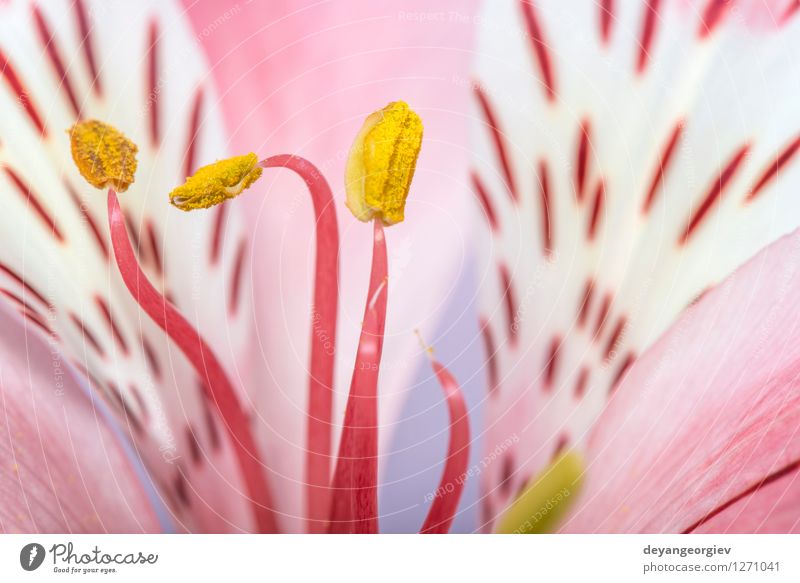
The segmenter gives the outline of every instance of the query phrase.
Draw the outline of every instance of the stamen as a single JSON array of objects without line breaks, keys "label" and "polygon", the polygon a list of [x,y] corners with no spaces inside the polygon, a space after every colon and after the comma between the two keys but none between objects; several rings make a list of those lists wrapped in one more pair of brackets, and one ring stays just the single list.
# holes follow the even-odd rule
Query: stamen
[{"label": "stamen", "polygon": [[583,472],[583,461],[575,451],[568,451],[559,456],[555,461],[538,476],[533,478],[501,518],[497,532],[507,534],[529,534],[554,532],[560,521],[566,514],[580,489]]},{"label": "stamen", "polygon": [[433,357],[433,348],[425,346],[420,333],[416,331],[420,341],[429,357],[433,368],[447,401],[449,416],[449,439],[447,459],[440,483],[420,533],[425,534],[445,534],[449,532],[463,491],[468,464],[470,447],[470,433],[468,413],[460,386],[448,370]]},{"label": "stamen", "polygon": [[305,477],[308,530],[313,533],[326,531],[330,509],[330,476],[332,437],[333,385],[338,303],[339,256],[339,239],[336,212],[332,193],[327,181],[317,168],[309,162],[296,156],[277,155],[260,162],[262,168],[288,168],[303,179],[311,195],[314,207],[316,232],[316,251],[309,376],[309,402],[307,414],[306,473]]},{"label": "stamen", "polygon": [[72,157],[82,176],[92,185],[100,189],[111,187],[123,193],[133,182],[137,166],[136,156],[138,149],[136,145],[115,128],[97,120],[86,120],[78,122],[68,130],[70,136]]},{"label": "stamen", "polygon": [[125,221],[116,193],[109,189],[108,198],[108,214],[112,245],[116,262],[123,280],[134,299],[158,326],[162,328],[187,358],[200,378],[204,380],[208,392],[206,396],[215,404],[231,439],[254,512],[258,532],[277,532],[277,527],[273,504],[264,471],[249,425],[247,416],[241,407],[234,388],[215,354],[202,337],[191,325],[152,285],[139,266],[125,226]]},{"label": "stamen", "polygon": [[419,116],[403,101],[394,102],[367,117],[351,148],[346,167],[346,205],[357,219],[366,222],[377,216],[388,226],[404,220],[404,210],[422,141],[423,127]]},{"label": "stamen", "polygon": [[[121,209],[116,192],[108,189],[108,218],[114,257],[122,279],[135,301],[181,350],[207,389],[206,398],[214,402],[229,434],[253,510],[256,527],[259,532],[277,532],[277,526],[271,496],[264,471],[246,414],[241,406],[234,387],[214,353],[202,337],[168,300],[156,290],[143,272],[138,262],[126,228],[126,218]],[[120,182],[127,188],[133,181],[136,168],[135,155],[138,147],[116,130],[96,120],[76,124],[71,131],[73,155],[81,173],[91,184],[98,186]]]},{"label": "stamen", "polygon": [[385,284],[388,276],[388,264],[385,239],[381,221],[375,220],[374,228],[372,265],[366,306],[346,410],[333,486],[330,533],[378,533],[377,506],[377,387],[384,335],[388,290]]},{"label": "stamen", "polygon": [[187,178],[184,184],[172,190],[169,196],[171,204],[180,210],[187,211],[214,206],[237,196],[254,183],[262,175],[262,168],[258,163],[258,157],[253,153],[218,161],[200,168],[191,176]]}]

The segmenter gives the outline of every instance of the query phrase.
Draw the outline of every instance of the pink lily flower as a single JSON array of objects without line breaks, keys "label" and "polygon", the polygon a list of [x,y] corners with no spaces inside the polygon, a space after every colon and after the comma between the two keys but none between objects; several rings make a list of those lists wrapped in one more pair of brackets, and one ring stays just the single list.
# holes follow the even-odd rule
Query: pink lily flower
[{"label": "pink lily flower", "polygon": [[798,530],[799,482],[796,323],[797,191],[800,180],[800,111],[797,107],[800,4],[794,0],[767,2],[696,0],[558,2],[521,0],[490,5],[481,21],[474,89],[478,115],[473,183],[484,216],[483,329],[490,383],[483,448],[497,458],[482,475],[484,529],[520,532],[560,529],[575,532],[789,532]]},{"label": "pink lily flower", "polygon": [[[458,200],[468,159],[463,118],[469,97],[466,87],[452,82],[453,71],[467,71],[470,28],[461,24],[429,26],[398,21],[425,8],[413,0],[386,12],[369,3],[354,3],[353,10],[299,3],[240,4],[148,2],[112,4],[91,0],[36,2],[17,0],[0,6],[0,180],[7,204],[0,226],[6,235],[0,254],[0,290],[3,294],[2,393],[6,420],[1,441],[2,531],[299,531],[328,529],[330,502],[362,491],[347,482],[330,492],[340,435],[359,427],[346,404],[362,327],[371,231],[342,211],[344,166],[350,144],[365,116],[398,95],[412,102],[425,120],[428,139],[418,162],[414,190],[406,210],[409,220],[386,233],[389,266],[388,307],[380,308],[385,325],[379,409],[363,443],[388,436],[420,350],[412,330],[432,328],[463,258],[459,238],[471,215],[465,196]],[[300,181],[289,172],[268,169],[269,187],[211,211],[183,215],[169,206],[167,194],[197,168],[233,152],[252,150],[310,158],[331,181],[338,214],[326,229],[339,234],[339,279],[321,277],[334,300],[325,307],[313,293],[321,274],[311,196],[322,192],[324,180]],[[107,119],[139,145],[136,183],[123,195],[105,200],[84,183],[74,167],[65,130],[79,119]],[[457,475],[465,460],[464,410],[455,381],[438,363],[433,363],[451,408],[454,442],[443,479]],[[447,531],[459,496],[436,500],[424,531]],[[344,530],[361,523],[375,530],[376,508],[358,504],[340,513]],[[369,453],[372,497],[383,441]],[[297,157],[271,158],[264,165],[297,167]],[[309,384],[318,396],[334,388],[326,403],[309,404]],[[186,321],[180,324],[167,305],[172,304]],[[331,428],[325,440],[314,424]],[[434,256],[425,241],[437,241]]]}]

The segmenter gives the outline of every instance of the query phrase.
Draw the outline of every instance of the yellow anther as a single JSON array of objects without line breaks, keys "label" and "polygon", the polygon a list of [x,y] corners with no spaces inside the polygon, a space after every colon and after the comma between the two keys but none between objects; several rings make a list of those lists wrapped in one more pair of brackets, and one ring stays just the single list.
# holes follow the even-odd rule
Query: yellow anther
[{"label": "yellow anther", "polygon": [[377,216],[388,226],[404,220],[404,209],[422,142],[423,126],[420,118],[405,102],[397,101],[372,114],[366,119],[351,148],[346,167],[346,205],[357,219],[366,222]]},{"label": "yellow anther", "polygon": [[261,175],[263,169],[258,164],[258,157],[253,153],[214,162],[199,169],[180,186],[175,188],[169,195],[171,204],[182,210],[187,211],[214,206],[237,196],[255,182]]},{"label": "yellow anther", "polygon": [[68,130],[70,136],[72,157],[79,171],[86,181],[97,188],[113,187],[120,192],[124,192],[133,183],[137,165],[136,155],[138,150],[137,146],[116,128],[96,120],[85,120],[78,122]]},{"label": "yellow anther", "polygon": [[533,478],[500,519],[496,532],[508,534],[529,534],[553,532],[564,517],[576,498],[580,488],[584,468],[581,456],[572,450],[562,454],[547,468],[539,475]]}]

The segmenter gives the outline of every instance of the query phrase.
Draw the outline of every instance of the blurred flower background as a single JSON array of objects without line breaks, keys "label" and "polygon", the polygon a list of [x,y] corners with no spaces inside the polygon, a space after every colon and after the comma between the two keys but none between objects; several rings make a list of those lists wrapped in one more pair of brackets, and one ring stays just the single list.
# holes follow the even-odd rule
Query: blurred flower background
[{"label": "blurred flower background", "polygon": [[[564,528],[581,531],[793,530],[798,527],[796,345],[794,341],[797,236],[771,244],[797,227],[799,94],[797,1],[634,0],[438,2],[378,2],[9,0],[0,4],[0,185],[5,205],[0,221],[2,431],[0,435],[0,530],[15,531],[236,531],[253,529],[229,447],[189,364],[129,297],[110,258],[103,197],[77,178],[64,131],[80,118],[102,118],[131,136],[141,149],[137,183],[121,199],[144,271],[211,343],[243,394],[285,531],[304,530],[303,465],[314,264],[314,214],[298,178],[273,172],[235,203],[187,216],[170,208],[166,194],[197,167],[233,153],[298,154],[318,165],[343,206],[345,158],[364,117],[392,100],[407,100],[424,121],[425,137],[403,223],[387,230],[390,272],[387,330],[380,380],[380,523],[382,532],[416,532],[435,493],[447,453],[447,408],[414,332],[419,329],[463,387],[474,435],[465,492],[453,531],[490,531],[516,499],[528,518],[538,511],[524,506],[529,487],[539,508],[562,487],[583,491]],[[341,426],[367,288],[371,230],[338,208],[341,266],[333,425]],[[544,492],[536,477],[565,451],[578,455],[579,475],[559,475],[554,493]]]}]

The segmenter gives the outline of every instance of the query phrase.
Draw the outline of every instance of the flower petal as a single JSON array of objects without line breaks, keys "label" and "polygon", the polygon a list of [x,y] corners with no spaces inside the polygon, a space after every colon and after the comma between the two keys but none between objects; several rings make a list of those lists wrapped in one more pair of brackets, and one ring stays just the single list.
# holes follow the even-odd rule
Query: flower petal
[{"label": "flower petal", "polygon": [[485,477],[494,508],[505,506],[517,490],[565,445],[584,448],[587,432],[605,404],[615,382],[628,366],[661,335],[688,305],[766,245],[800,224],[796,186],[800,181],[800,111],[793,104],[799,81],[793,72],[800,48],[800,19],[795,15],[784,17],[781,3],[743,2],[736,17],[719,2],[673,0],[600,2],[518,1],[490,5],[482,19],[475,86],[477,155],[474,176],[488,219],[484,229],[483,308],[498,383],[489,400],[488,449],[516,432],[521,445]]},{"label": "flower petal", "polygon": [[671,532],[740,529],[748,525],[765,531],[797,528],[786,519],[791,511],[797,520],[797,475],[800,470],[800,393],[797,389],[800,377],[800,312],[797,305],[800,289],[800,230],[765,249],[683,315],[630,369],[599,421],[590,441],[586,495],[565,529],[580,532]]},{"label": "flower petal", "polygon": [[104,421],[99,403],[91,403],[71,376],[68,366],[34,334],[26,333],[22,325],[2,306],[0,313],[2,368],[0,372],[0,480],[0,532],[160,532],[162,528],[141,482],[136,475],[118,440]]}]

